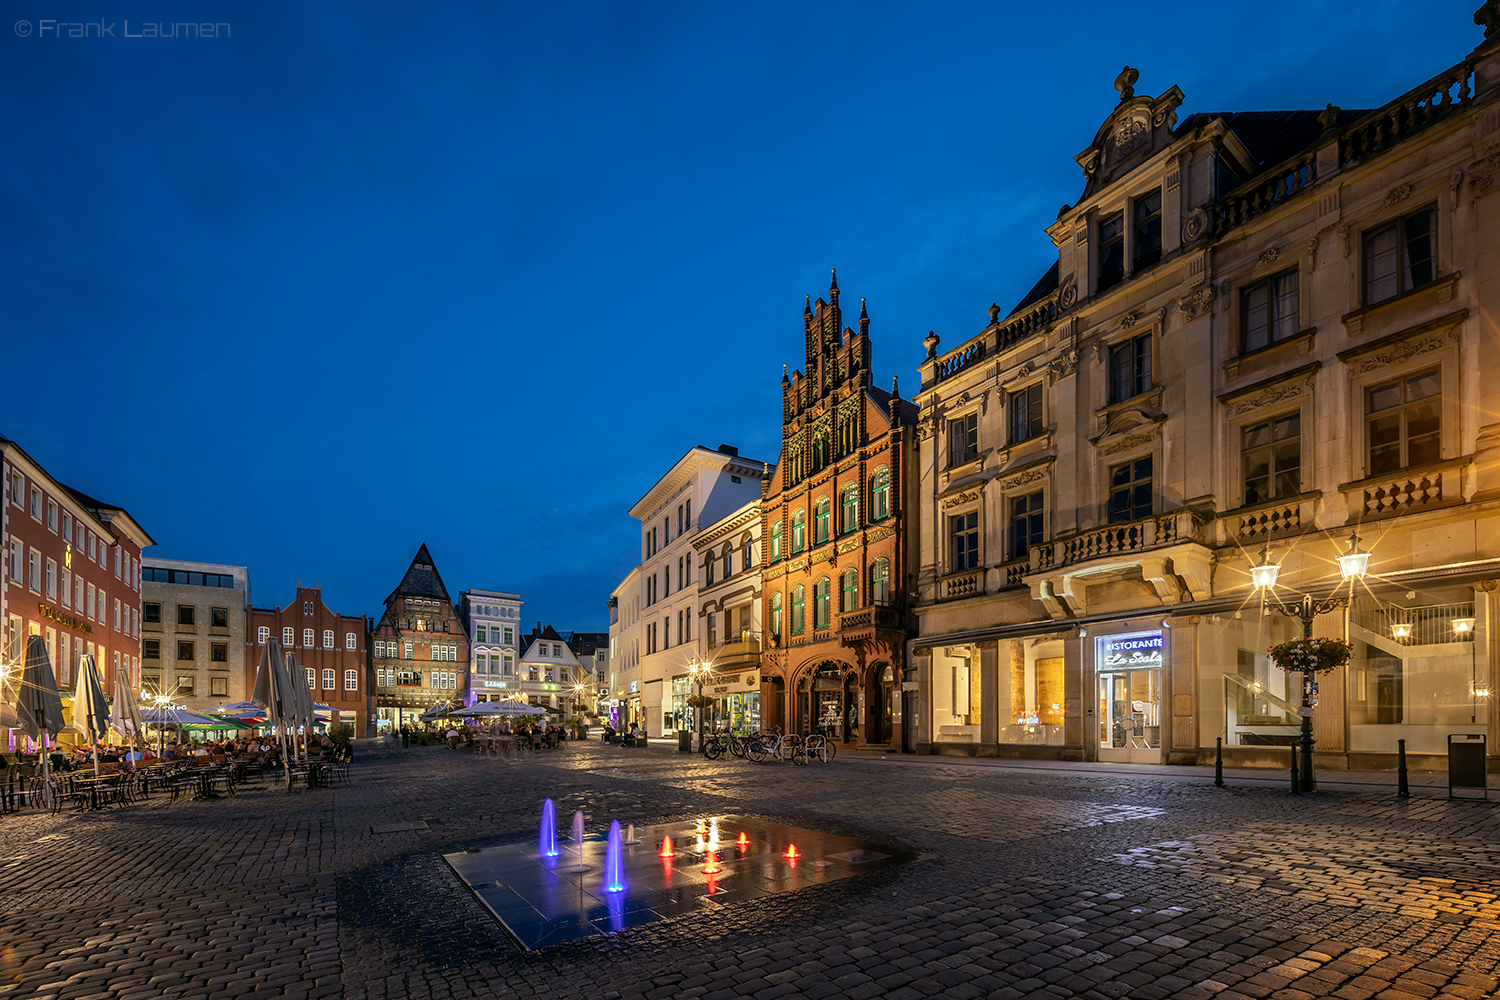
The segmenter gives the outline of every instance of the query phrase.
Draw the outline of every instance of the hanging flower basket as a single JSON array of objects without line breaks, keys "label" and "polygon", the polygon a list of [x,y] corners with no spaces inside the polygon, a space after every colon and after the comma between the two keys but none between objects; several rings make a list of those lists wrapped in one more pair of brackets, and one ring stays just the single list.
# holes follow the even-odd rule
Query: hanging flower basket
[{"label": "hanging flower basket", "polygon": [[1278,644],[1270,648],[1269,655],[1276,665],[1286,671],[1308,671],[1317,672],[1330,671],[1344,666],[1352,654],[1352,644],[1342,639],[1321,637],[1308,639],[1298,639]]}]

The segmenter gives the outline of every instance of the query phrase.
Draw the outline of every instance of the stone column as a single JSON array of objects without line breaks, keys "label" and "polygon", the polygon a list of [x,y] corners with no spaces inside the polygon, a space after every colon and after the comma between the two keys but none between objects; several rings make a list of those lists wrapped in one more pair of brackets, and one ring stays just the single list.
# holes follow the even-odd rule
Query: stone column
[{"label": "stone column", "polygon": [[1097,732],[1097,721],[1094,710],[1092,655],[1087,652],[1085,645],[1093,641],[1092,637],[1079,637],[1075,635],[1064,641],[1064,708],[1065,712],[1064,743],[1060,753],[1060,759],[1074,761],[1092,760],[1098,758],[1093,734]]},{"label": "stone column", "polygon": [[[918,671],[917,691],[918,709],[917,735],[914,745],[915,752],[920,755],[931,755],[933,751],[933,741],[935,733],[935,726],[932,708],[932,676],[933,670],[931,649],[917,650],[914,661]],[[905,692],[904,696],[909,696],[913,692]]]},{"label": "stone column", "polygon": [[[982,757],[998,757],[999,711],[999,672],[1002,666],[999,660],[999,643],[993,639],[974,643],[978,654],[976,658],[980,677],[980,730],[976,755]],[[1006,643],[1007,653],[1010,646]]]}]

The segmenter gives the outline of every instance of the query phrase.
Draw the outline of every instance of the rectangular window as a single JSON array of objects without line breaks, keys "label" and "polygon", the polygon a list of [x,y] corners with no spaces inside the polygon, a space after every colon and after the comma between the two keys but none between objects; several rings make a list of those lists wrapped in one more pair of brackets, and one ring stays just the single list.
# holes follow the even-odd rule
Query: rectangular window
[{"label": "rectangular window", "polygon": [[21,473],[17,472],[12,474],[11,487],[10,495],[13,502],[18,506],[24,505],[24,477]]},{"label": "rectangular window", "polygon": [[348,651],[355,651],[357,648],[357,642],[356,633],[348,632],[345,637],[345,649]]},{"label": "rectangular window", "polygon": [[949,530],[951,561],[951,571],[956,572],[976,568],[979,564],[979,548],[978,511],[971,511],[949,517]]},{"label": "rectangular window", "polygon": [[42,519],[42,491],[34,486],[31,493],[31,501],[30,512],[32,517],[39,521]]},{"label": "rectangular window", "polygon": [[1293,336],[1298,332],[1298,272],[1294,270],[1271,277],[1241,291],[1241,305],[1242,352],[1248,353]]},{"label": "rectangular window", "polygon": [[512,629],[510,626],[506,626],[503,631],[503,642],[507,645],[514,645],[514,634]]},{"label": "rectangular window", "polygon": [[224,698],[228,696],[229,681],[227,677],[214,676],[210,678],[211,692],[211,696],[217,698]]},{"label": "rectangular window", "polygon": [[[42,591],[42,557],[40,552],[34,549],[30,551],[28,563],[28,588],[39,595]],[[100,613],[100,618],[104,618],[104,611],[101,606]]]},{"label": "rectangular window", "polygon": [[322,686],[323,690],[328,691],[335,690],[336,686],[336,671],[331,668],[326,668],[322,670]]},{"label": "rectangular window", "polygon": [[334,630],[324,630],[322,636],[323,642],[322,644],[324,649],[334,649]]},{"label": "rectangular window", "polygon": [[295,628],[287,626],[282,628],[282,637],[281,642],[283,646],[289,648],[295,646]]},{"label": "rectangular window", "polygon": [[1012,558],[1017,560],[1026,558],[1031,545],[1042,543],[1043,537],[1043,493],[1039,492],[1011,500],[1011,515]]},{"label": "rectangular window", "polygon": [[1244,503],[1250,505],[1300,494],[1300,413],[1295,412],[1242,428],[1242,466],[1244,481]]},{"label": "rectangular window", "polygon": [[87,588],[87,599],[86,614],[89,619],[95,619],[96,615],[96,589],[93,584],[89,584]]},{"label": "rectangular window", "polygon": [[211,662],[228,663],[228,647],[227,643],[215,642],[211,644],[211,654],[210,658]]},{"label": "rectangular window", "polygon": [[55,560],[48,558],[46,562],[45,581],[45,593],[48,600],[56,600],[58,583],[58,567]]},{"label": "rectangular window", "polygon": [[114,599],[113,604],[113,615],[114,619],[113,623],[115,630],[122,630],[122,605],[120,599]]},{"label": "rectangular window", "polygon": [[143,618],[146,623],[161,623],[161,604],[157,602],[145,602],[142,606]]},{"label": "rectangular window", "polygon": [[1162,195],[1159,189],[1136,199],[1133,204],[1133,233],[1132,272],[1139,272],[1159,262],[1162,252]]},{"label": "rectangular window", "polygon": [[261,645],[265,645],[269,642],[270,634],[270,628],[266,626],[260,626],[257,630],[257,642]]},{"label": "rectangular window", "polygon": [[142,641],[142,657],[148,660],[160,660],[160,640],[156,639],[146,639]]},{"label": "rectangular window", "polygon": [[176,678],[176,694],[180,696],[189,697],[194,696],[195,686],[195,675],[178,675]]},{"label": "rectangular window", "polygon": [[80,578],[75,578],[75,608],[81,615],[84,611],[84,581]]},{"label": "rectangular window", "polygon": [[977,413],[971,413],[948,422],[950,445],[950,466],[955,467],[966,464],[978,457],[977,436]]},{"label": "rectangular window", "polygon": [[1441,419],[1440,369],[1431,369],[1366,389],[1369,468],[1369,475],[1377,475],[1438,461],[1441,457],[1440,425]]},{"label": "rectangular window", "polygon": [[57,503],[49,499],[46,504],[47,514],[47,524],[49,529],[54,533],[58,532],[59,524],[59,509]]},{"label": "rectangular window", "polygon": [[315,630],[308,628],[304,628],[302,635],[302,643],[304,648],[314,648],[315,644]]},{"label": "rectangular window", "polygon": [[219,607],[213,607],[211,610],[211,627],[218,628],[229,628],[229,612],[227,608]]},{"label": "rectangular window", "polygon": [[1429,208],[1397,219],[1364,235],[1365,305],[1372,305],[1419,287],[1433,280],[1437,276],[1435,249],[1435,209]]},{"label": "rectangular window", "polygon": [[1011,438],[1013,444],[1028,440],[1042,433],[1042,383],[1037,383],[1010,394]]},{"label": "rectangular window", "polygon": [[403,644],[403,659],[410,660],[414,658],[414,648],[412,643],[408,642]]},{"label": "rectangular window", "polygon": [[1121,282],[1124,276],[1125,249],[1124,244],[1124,213],[1118,212],[1101,220],[1098,227],[1099,266],[1097,288],[1101,292]]},{"label": "rectangular window", "polygon": [[72,604],[72,575],[70,571],[65,570],[62,572],[61,583],[59,590],[59,600],[63,607],[67,608],[71,608]]},{"label": "rectangular window", "polygon": [[503,674],[510,677],[514,672],[514,659],[512,654],[506,653],[503,657]]},{"label": "rectangular window", "polygon": [[195,643],[190,640],[178,640],[176,646],[176,656],[179,661],[193,661],[195,658]]},{"label": "rectangular window", "polygon": [[358,674],[356,669],[346,669],[344,672],[344,690],[347,692],[353,692],[358,690]]},{"label": "rectangular window", "polygon": [[1153,512],[1152,478],[1153,462],[1151,455],[1112,467],[1110,471],[1109,518],[1110,522],[1123,522],[1151,516]]},{"label": "rectangular window", "polygon": [[1152,351],[1151,334],[1146,333],[1114,346],[1110,350],[1111,403],[1117,403],[1148,391],[1153,387],[1152,370]]},{"label": "rectangular window", "polygon": [[195,625],[196,621],[196,609],[195,605],[187,605],[179,604],[177,607],[177,624],[191,626]]},{"label": "rectangular window", "polygon": [[12,581],[19,585],[23,579],[24,547],[22,542],[18,539],[12,539],[10,547],[10,576]]}]

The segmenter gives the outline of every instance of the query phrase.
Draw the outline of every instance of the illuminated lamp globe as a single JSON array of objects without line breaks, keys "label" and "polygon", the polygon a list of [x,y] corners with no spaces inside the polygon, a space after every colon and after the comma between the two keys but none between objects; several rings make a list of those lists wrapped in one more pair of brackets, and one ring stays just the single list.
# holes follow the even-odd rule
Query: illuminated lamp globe
[{"label": "illuminated lamp globe", "polygon": [[1473,631],[1475,623],[1475,619],[1470,616],[1465,618],[1453,618],[1451,624],[1454,632],[1460,634],[1467,634]]},{"label": "illuminated lamp globe", "polygon": [[1371,554],[1359,550],[1359,539],[1356,533],[1351,533],[1349,552],[1338,558],[1341,575],[1344,580],[1361,578],[1367,573]]},{"label": "illuminated lamp globe", "polygon": [[1280,565],[1269,562],[1268,548],[1263,545],[1260,563],[1250,568],[1252,584],[1255,589],[1274,587],[1277,581]]},{"label": "illuminated lamp globe", "polygon": [[1413,629],[1413,623],[1409,622],[1393,622],[1391,626],[1392,634],[1393,638],[1400,640],[1405,640],[1411,637]]}]

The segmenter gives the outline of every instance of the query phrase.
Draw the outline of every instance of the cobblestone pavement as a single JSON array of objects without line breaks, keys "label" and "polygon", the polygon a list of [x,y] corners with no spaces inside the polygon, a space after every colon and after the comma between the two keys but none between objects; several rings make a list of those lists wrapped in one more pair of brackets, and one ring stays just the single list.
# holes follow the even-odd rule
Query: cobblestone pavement
[{"label": "cobblestone pavement", "polygon": [[[0,897],[0,997],[90,998],[334,996],[396,1000],[477,996],[653,1000],[668,998],[1043,998],[1476,998],[1494,995],[1500,952],[1500,812],[1488,804],[1396,799],[1386,790],[1328,791],[1298,799],[1266,787],[1229,787],[1124,774],[1036,771],[859,759],[801,766],[706,760],[661,749],[631,750],[588,743],[506,762],[435,748],[360,747],[349,786],[293,793],[252,786],[231,800],[145,804],[80,816],[8,815]],[[518,951],[440,859],[441,852],[531,838],[544,796],[565,816],[582,807],[592,823],[658,823],[729,811],[899,843],[927,855],[913,865],[528,954]],[[376,834],[393,823],[416,828]]]}]

